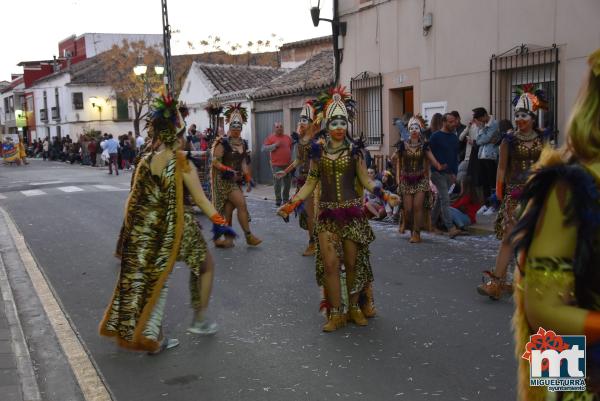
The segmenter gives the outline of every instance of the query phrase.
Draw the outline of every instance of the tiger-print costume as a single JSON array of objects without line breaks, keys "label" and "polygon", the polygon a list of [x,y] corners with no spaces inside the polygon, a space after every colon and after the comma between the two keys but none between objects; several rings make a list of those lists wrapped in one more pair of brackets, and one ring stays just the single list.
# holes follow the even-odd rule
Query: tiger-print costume
[{"label": "tiger-print costume", "polygon": [[198,306],[200,297],[198,287],[202,266],[207,254],[206,245],[192,211],[184,206],[184,187],[182,173],[190,170],[184,153],[178,152],[167,164],[159,176],[153,175],[150,168],[151,154],[142,159],[136,171],[134,182],[126,207],[126,212],[122,230],[120,250],[121,256],[121,272],[110,304],[100,325],[100,335],[116,337],[119,345],[133,350],[155,351],[159,348],[163,313],[167,290],[166,283],[176,261],[184,261],[190,268],[190,287],[193,306]]}]

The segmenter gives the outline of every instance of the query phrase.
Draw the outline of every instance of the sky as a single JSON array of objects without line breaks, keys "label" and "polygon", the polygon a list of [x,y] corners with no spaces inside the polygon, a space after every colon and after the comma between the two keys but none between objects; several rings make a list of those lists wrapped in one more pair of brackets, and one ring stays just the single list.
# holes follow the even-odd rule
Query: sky
[{"label": "sky", "polygon": [[[3,55],[0,59],[0,80],[10,80],[10,73],[22,73],[22,68],[15,65],[22,61],[51,59],[54,55],[58,56],[58,42],[74,34],[93,33],[162,33],[161,0],[155,0],[3,0],[2,12],[3,16],[0,28]],[[168,18],[173,31],[171,46],[172,54],[197,53],[203,51],[198,42],[211,36],[219,36],[222,44],[228,42],[245,44],[249,41],[268,40],[278,44],[331,34],[331,24],[322,21],[316,29],[311,22],[309,8],[318,4],[319,0],[168,0]],[[321,18],[332,18],[332,0],[321,0]],[[189,41],[196,46],[195,51],[188,46]]]}]

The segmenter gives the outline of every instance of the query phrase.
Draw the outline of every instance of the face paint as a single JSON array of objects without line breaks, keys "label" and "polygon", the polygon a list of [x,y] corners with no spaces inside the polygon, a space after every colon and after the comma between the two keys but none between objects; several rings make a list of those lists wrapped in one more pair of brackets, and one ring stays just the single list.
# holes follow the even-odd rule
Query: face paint
[{"label": "face paint", "polygon": [[236,129],[240,131],[241,131],[242,127],[242,124],[239,122],[235,121],[230,124],[230,130]]},{"label": "face paint", "polygon": [[347,122],[345,119],[338,118],[331,120],[328,124],[328,130],[332,131],[337,130],[347,130]]},{"label": "face paint", "polygon": [[519,111],[515,113],[515,120],[517,127],[520,131],[529,131],[532,129],[533,125],[533,121],[532,117],[529,113],[520,111]]}]

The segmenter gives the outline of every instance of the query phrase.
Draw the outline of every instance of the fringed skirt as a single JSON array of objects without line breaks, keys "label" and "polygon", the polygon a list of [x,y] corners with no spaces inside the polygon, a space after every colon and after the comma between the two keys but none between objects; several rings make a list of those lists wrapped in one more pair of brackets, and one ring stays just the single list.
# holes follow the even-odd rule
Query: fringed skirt
[{"label": "fringed skirt", "polygon": [[523,185],[507,185],[506,192],[499,208],[495,223],[495,231],[497,239],[502,240],[505,232],[510,227],[514,226],[518,210],[519,203],[519,199],[521,196]]},{"label": "fringed skirt", "polygon": [[[318,205],[321,211],[317,219],[315,230],[316,236],[322,233],[326,232],[330,234],[330,240],[334,242],[334,248],[339,249],[343,240],[350,240],[357,244],[358,250],[355,271],[355,279],[349,294],[354,294],[359,292],[369,283],[373,281],[373,275],[370,258],[369,244],[375,240],[375,236],[361,207],[361,202],[358,198],[357,200],[341,205],[334,205],[326,202],[322,202]],[[316,277],[319,287],[324,285],[325,268],[322,258],[319,241],[316,241]],[[342,258],[339,263],[343,263]]]}]

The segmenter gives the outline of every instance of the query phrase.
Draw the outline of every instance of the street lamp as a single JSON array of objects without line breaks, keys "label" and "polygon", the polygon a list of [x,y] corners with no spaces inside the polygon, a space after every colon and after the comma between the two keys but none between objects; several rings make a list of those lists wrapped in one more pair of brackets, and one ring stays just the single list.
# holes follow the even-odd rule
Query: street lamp
[{"label": "street lamp", "polygon": [[347,22],[340,22],[338,11],[338,0],[333,0],[333,19],[320,18],[320,0],[318,0],[317,5],[310,8],[311,18],[314,26],[317,27],[320,21],[330,22],[332,25],[332,33],[334,53],[334,57],[335,85],[337,85],[339,81],[341,58],[341,49],[343,49],[343,38],[346,34],[347,28]]}]

